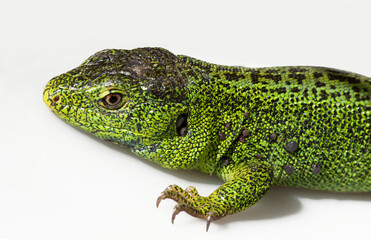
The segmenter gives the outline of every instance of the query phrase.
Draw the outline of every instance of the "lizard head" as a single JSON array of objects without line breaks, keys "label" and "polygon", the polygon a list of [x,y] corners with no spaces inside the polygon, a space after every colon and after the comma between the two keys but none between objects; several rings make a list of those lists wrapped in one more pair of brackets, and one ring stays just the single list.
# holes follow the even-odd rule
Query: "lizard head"
[{"label": "lizard head", "polygon": [[47,83],[43,95],[44,102],[57,116],[71,124],[93,134],[102,139],[126,145],[139,151],[143,148],[154,145],[165,138],[172,139],[177,133],[176,122],[179,116],[186,113],[185,99],[186,91],[186,81],[178,70],[177,57],[165,49],[157,48],[139,48],[132,50],[103,50],[90,57],[78,67],[52,79]]}]

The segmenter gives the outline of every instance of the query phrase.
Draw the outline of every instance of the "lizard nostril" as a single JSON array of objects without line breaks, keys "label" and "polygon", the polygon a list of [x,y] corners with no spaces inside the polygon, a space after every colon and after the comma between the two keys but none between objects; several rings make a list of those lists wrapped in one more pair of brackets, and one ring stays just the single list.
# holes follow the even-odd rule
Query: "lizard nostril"
[{"label": "lizard nostril", "polygon": [[52,100],[53,101],[53,105],[54,104],[60,100],[60,96],[59,95],[55,95],[57,96],[54,96]]}]

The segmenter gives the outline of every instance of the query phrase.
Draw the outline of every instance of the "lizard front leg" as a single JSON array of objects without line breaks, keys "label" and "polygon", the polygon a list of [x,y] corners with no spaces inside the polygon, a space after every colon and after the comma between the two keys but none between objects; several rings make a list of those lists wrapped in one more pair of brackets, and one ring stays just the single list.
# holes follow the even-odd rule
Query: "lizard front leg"
[{"label": "lizard front leg", "polygon": [[200,196],[194,187],[189,187],[184,190],[176,185],[171,185],[163,191],[157,200],[157,207],[163,199],[171,198],[178,203],[175,207],[172,217],[172,222],[174,222],[175,217],[179,212],[184,211],[193,216],[206,219],[207,221],[206,231],[208,231],[209,226],[212,221],[219,219],[227,215],[241,211],[251,206],[261,199],[266,192],[270,188],[272,181],[272,169],[266,164],[261,162],[255,161],[253,162],[244,163],[234,166],[229,166],[219,170],[218,174],[223,177],[226,181],[223,185],[216,189],[213,193],[206,197]]}]

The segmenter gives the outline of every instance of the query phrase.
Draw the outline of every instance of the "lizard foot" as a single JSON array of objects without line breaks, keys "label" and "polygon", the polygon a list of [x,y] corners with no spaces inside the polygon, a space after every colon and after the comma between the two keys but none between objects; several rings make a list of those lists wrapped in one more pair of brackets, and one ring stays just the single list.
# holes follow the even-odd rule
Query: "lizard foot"
[{"label": "lizard foot", "polygon": [[156,206],[158,207],[161,201],[168,198],[172,199],[178,203],[174,208],[171,220],[173,224],[175,219],[175,218],[179,213],[183,211],[195,217],[202,218],[207,220],[206,231],[208,231],[211,222],[225,215],[217,212],[217,208],[215,208],[218,204],[214,202],[214,204],[210,198],[200,196],[197,191],[194,187],[190,186],[184,190],[176,185],[171,185],[165,189],[157,199]]}]

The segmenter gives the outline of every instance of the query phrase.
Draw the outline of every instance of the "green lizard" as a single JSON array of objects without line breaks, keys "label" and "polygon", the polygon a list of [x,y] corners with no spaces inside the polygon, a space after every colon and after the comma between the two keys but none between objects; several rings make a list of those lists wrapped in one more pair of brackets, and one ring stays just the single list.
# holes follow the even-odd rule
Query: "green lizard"
[{"label": "green lizard", "polygon": [[43,93],[43,100],[58,117],[102,139],[127,146],[137,155],[171,169],[196,169],[207,174],[215,174],[226,182],[207,197],[200,196],[194,187],[182,188],[172,185],[165,189],[157,200],[157,205],[165,198],[176,200],[172,221],[179,212],[184,211],[193,216],[206,219],[208,229],[211,222],[224,216],[244,210],[259,201],[272,185],[279,185],[342,192],[371,192],[371,79],[354,73],[320,67],[283,67],[261,68],[228,67],[208,63],[184,56],[177,56],[162,48],[140,48],[132,50],[103,50],[88,58],[82,65],[49,81]]}]

